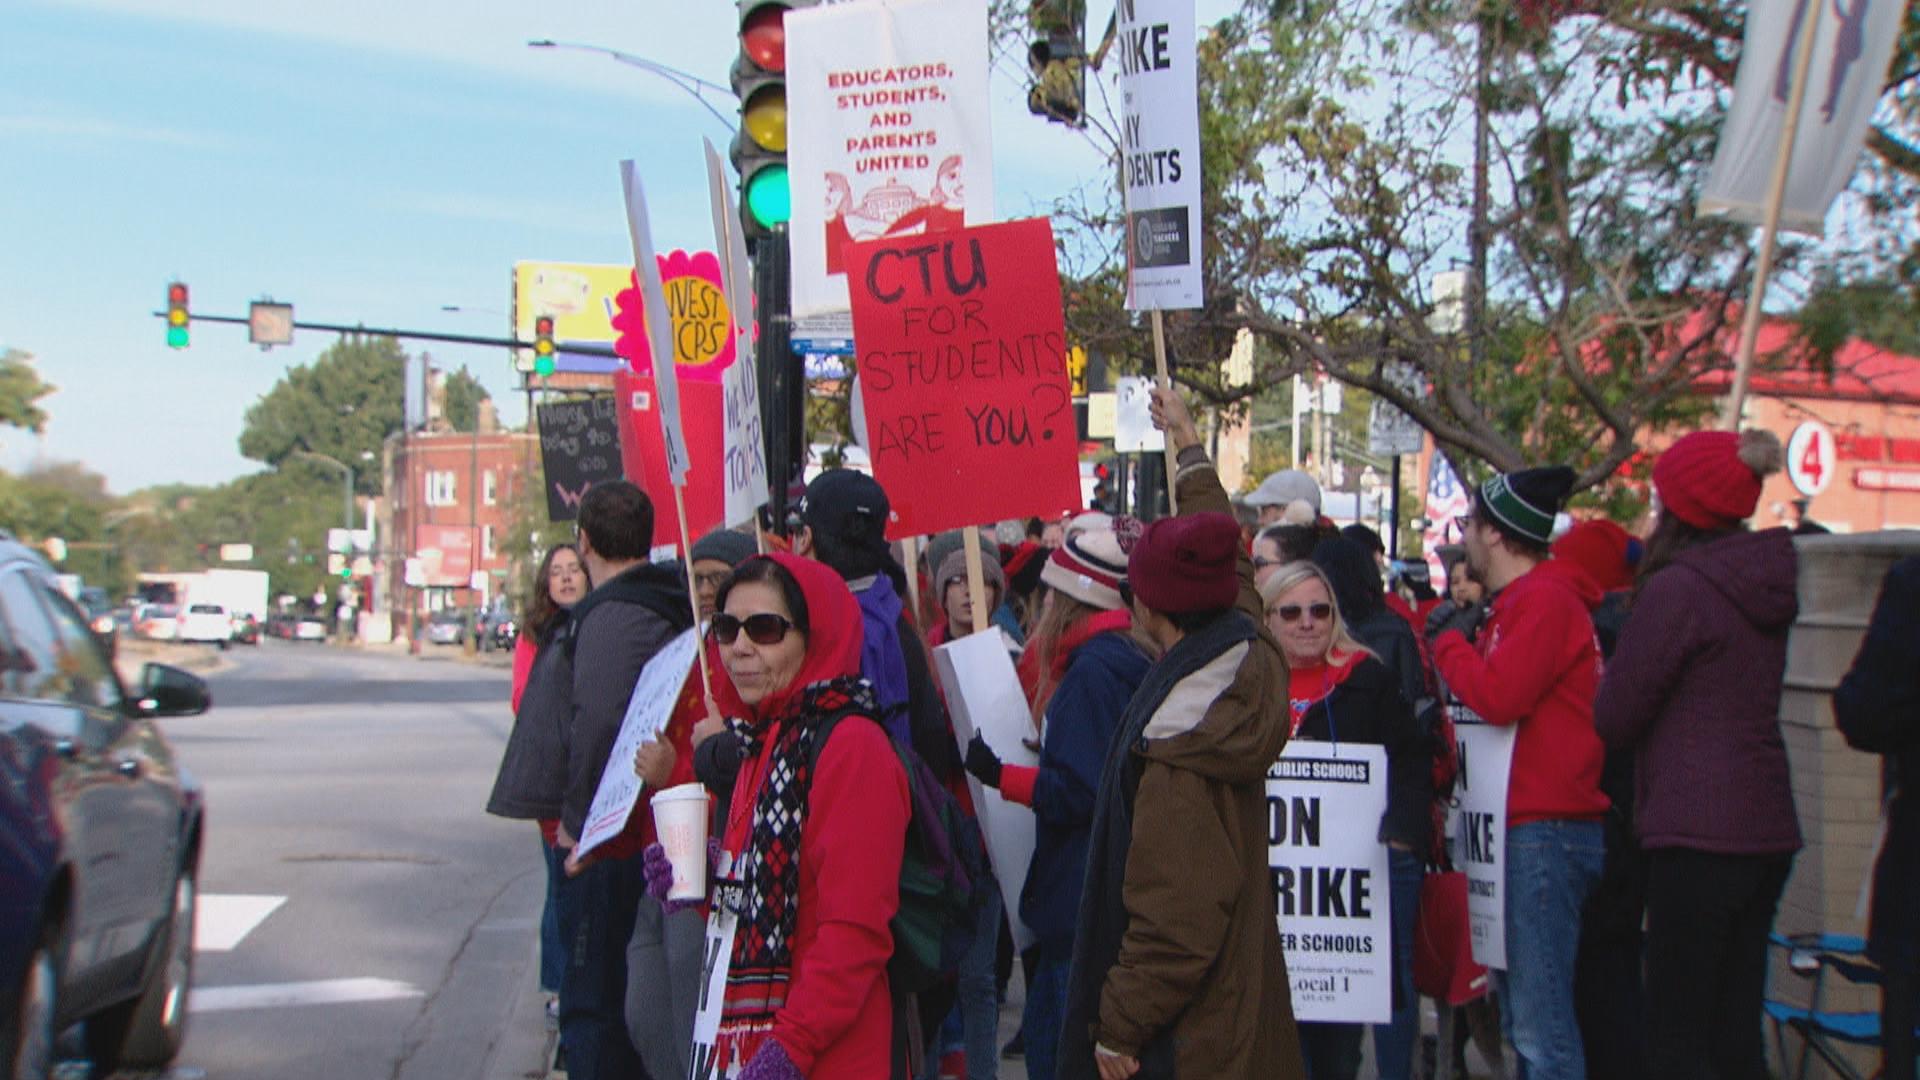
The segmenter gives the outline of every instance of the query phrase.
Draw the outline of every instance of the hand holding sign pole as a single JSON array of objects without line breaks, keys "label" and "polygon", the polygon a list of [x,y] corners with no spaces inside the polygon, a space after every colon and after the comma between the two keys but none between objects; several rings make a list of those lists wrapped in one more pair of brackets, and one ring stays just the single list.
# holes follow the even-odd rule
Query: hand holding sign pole
[{"label": "hand holding sign pole", "polygon": [[[652,355],[659,359],[652,365],[663,433],[663,442],[674,494],[675,509],[683,541],[690,551],[691,535],[687,524],[684,491],[689,464],[681,420],[678,383],[670,319],[658,264],[651,238],[643,186],[633,160],[622,160],[620,170],[632,248],[644,305],[646,326]],[[704,649],[696,651],[704,690],[708,695],[713,691]],[[689,575],[687,580],[689,599],[695,613],[700,607]]]}]

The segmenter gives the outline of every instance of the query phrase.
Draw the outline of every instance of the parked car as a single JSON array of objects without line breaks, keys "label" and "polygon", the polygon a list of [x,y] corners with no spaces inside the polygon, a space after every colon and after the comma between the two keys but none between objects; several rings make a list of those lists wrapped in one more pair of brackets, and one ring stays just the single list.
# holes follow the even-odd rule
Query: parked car
[{"label": "parked car", "polygon": [[482,617],[477,637],[479,650],[483,652],[495,649],[510,651],[514,648],[517,635],[517,624],[511,614],[503,610],[490,612]]},{"label": "parked car", "polygon": [[224,650],[230,643],[232,636],[232,617],[225,607],[210,603],[191,603],[177,620],[176,640],[189,643],[214,644]]},{"label": "parked car", "polygon": [[230,640],[236,643],[252,645],[258,645],[261,637],[261,625],[259,620],[250,613],[237,613],[231,616],[231,627]]},{"label": "parked car", "polygon": [[464,643],[467,633],[467,619],[464,613],[454,610],[444,610],[433,614],[430,618],[426,637],[430,643],[440,645],[460,645]]},{"label": "parked car", "polygon": [[309,641],[324,642],[327,636],[327,624],[318,614],[304,614],[299,616],[293,626],[292,639],[298,641]]},{"label": "parked car", "polygon": [[150,604],[137,616],[136,629],[138,636],[154,641],[172,641],[178,638],[178,610],[174,605]]},{"label": "parked car", "polygon": [[0,625],[7,661],[0,673],[0,837],[0,1005],[0,1072],[9,1077],[46,1077],[55,1061],[55,1042],[66,1029],[82,1022],[94,1076],[106,1076],[120,1067],[163,1070],[181,1049],[189,1014],[203,804],[202,791],[177,762],[156,719],[204,713],[212,701],[205,682],[177,668],[148,663],[137,687],[124,687],[79,608],[56,589],[53,574],[35,552],[0,535]]}]

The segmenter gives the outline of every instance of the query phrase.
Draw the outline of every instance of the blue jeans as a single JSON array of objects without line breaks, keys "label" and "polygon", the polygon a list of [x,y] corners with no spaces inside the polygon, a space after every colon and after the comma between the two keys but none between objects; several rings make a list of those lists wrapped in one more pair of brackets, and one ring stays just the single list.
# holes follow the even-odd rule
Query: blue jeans
[{"label": "blue jeans", "polygon": [[1418,919],[1420,892],[1425,870],[1421,857],[1407,851],[1389,849],[1390,877],[1390,907],[1395,1007],[1388,1024],[1373,1026],[1375,1056],[1379,1080],[1410,1080],[1412,1073],[1412,1055],[1419,1029],[1419,1003],[1413,979],[1413,952]]},{"label": "blue jeans", "polygon": [[1507,830],[1505,934],[1508,968],[1497,974],[1504,1028],[1519,1061],[1518,1080],[1586,1080],[1585,1059],[1574,1006],[1574,977],[1583,908],[1602,871],[1605,854],[1601,822],[1549,820],[1512,827]]},{"label": "blue jeans", "polygon": [[541,991],[557,995],[562,984],[566,963],[566,951],[560,931],[558,895],[561,882],[564,878],[564,853],[547,843],[542,836],[541,843],[547,873],[545,899],[540,920],[539,982]]},{"label": "blue jeans", "polygon": [[1027,988],[1023,1019],[1023,1036],[1028,1080],[1055,1080],[1066,1007],[1071,960],[1070,945],[1056,951],[1041,945],[1033,969],[1032,982]]},{"label": "blue jeans", "polygon": [[995,1080],[998,1068],[998,992],[995,975],[998,940],[1004,905],[997,880],[989,874],[979,885],[984,894],[966,950],[958,965],[956,1003],[934,1039],[934,1053],[930,1054],[925,1067],[928,1078],[938,1075],[938,1057],[947,1050],[964,1049],[968,1080]]},{"label": "blue jeans", "polygon": [[568,945],[567,962],[560,993],[560,1035],[571,1080],[625,1080],[647,1076],[630,1038],[625,1017],[628,944],[633,934],[638,906],[646,891],[640,854],[623,859],[606,859],[588,864],[578,875],[563,880],[559,894],[559,919],[562,938]]}]

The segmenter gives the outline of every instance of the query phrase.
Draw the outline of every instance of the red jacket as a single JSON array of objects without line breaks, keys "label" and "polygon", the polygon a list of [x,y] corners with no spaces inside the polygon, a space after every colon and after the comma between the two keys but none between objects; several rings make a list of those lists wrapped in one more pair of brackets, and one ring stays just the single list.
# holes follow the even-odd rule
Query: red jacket
[{"label": "red jacket", "polygon": [[1605,750],[1593,726],[1593,703],[1600,677],[1600,655],[1589,612],[1602,595],[1586,576],[1549,560],[1507,586],[1492,601],[1488,618],[1473,645],[1458,630],[1441,634],[1434,643],[1434,662],[1441,677],[1460,701],[1492,725],[1518,725],[1508,795],[1508,827],[1544,820],[1596,820],[1605,814],[1611,803],[1599,787]]},{"label": "red jacket", "polygon": [[[899,875],[911,807],[906,777],[884,730],[878,724],[851,718],[836,725],[819,754],[800,846],[800,886],[787,1004],[777,1015],[772,1033],[804,1076],[865,1080],[890,1076],[892,1009],[886,967],[894,946],[889,924],[898,907]],[[772,732],[757,759],[743,763],[729,816],[749,822],[778,732]]]}]

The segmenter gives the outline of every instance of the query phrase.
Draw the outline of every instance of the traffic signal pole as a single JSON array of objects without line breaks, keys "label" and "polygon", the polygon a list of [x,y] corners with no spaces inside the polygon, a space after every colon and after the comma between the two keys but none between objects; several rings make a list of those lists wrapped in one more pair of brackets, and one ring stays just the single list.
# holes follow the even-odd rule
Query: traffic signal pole
[{"label": "traffic signal pole", "polygon": [[766,432],[769,473],[769,510],[774,531],[786,536],[789,487],[805,462],[805,383],[802,362],[791,349],[790,252],[787,226],[781,222],[756,241],[754,291],[759,300],[756,314],[764,428]]}]

